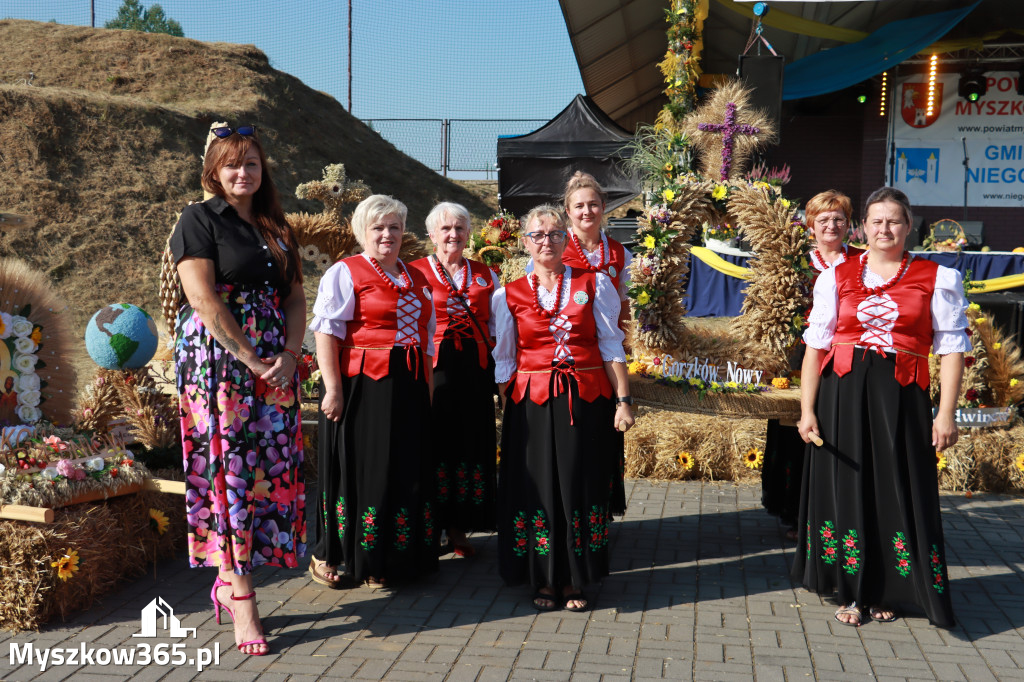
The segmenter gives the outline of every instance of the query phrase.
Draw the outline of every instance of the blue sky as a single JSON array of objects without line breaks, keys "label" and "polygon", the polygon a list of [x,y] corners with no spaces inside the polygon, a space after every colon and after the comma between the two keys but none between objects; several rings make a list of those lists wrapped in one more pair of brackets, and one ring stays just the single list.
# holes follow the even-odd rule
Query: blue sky
[{"label": "blue sky", "polygon": [[[583,90],[558,0],[353,0],[353,113],[361,118],[551,118]],[[347,106],[347,0],[164,0],[160,3],[167,15],[181,23],[186,36],[200,40],[255,44],[267,54],[273,65],[332,95]],[[0,0],[0,17],[89,25],[90,0]],[[113,17],[122,0],[95,0],[97,27]]]}]

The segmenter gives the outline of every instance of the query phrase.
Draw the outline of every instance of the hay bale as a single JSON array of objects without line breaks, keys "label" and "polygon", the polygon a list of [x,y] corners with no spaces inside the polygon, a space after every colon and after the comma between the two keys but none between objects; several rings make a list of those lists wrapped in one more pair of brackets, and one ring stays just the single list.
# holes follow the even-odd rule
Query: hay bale
[{"label": "hay bale", "polygon": [[[0,521],[0,627],[14,631],[36,629],[57,616],[64,620],[72,613],[90,607],[98,597],[116,588],[122,578],[141,575],[153,561],[185,548],[186,522],[181,495],[144,492],[112,499],[102,504],[83,504],[56,510],[54,524],[40,525],[14,521]],[[78,554],[78,569],[66,580],[61,580],[52,564],[72,551]],[[166,532],[161,534],[151,526],[150,508],[161,510],[169,522]]]},{"label": "hay bale", "polygon": [[998,493],[1024,491],[1024,472],[1017,461],[1024,452],[1024,421],[1019,417],[1009,425],[983,428],[961,429],[961,436],[957,444],[942,453],[946,461],[946,467],[940,471],[939,484],[942,490],[991,492]]},{"label": "hay bale", "polygon": [[[635,426],[627,432],[625,440],[626,476],[633,478],[643,477],[658,480],[681,480],[690,479],[744,481],[755,481],[760,473],[743,465],[743,458],[750,449],[764,450],[765,422],[760,419],[730,419],[640,406]],[[692,463],[688,468],[680,458],[680,453],[687,453]]]}]

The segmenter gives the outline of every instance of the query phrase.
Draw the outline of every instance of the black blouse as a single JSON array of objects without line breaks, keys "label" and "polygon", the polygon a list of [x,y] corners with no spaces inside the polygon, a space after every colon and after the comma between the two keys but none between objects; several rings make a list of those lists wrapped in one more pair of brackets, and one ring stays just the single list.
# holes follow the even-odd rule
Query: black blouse
[{"label": "black blouse", "polygon": [[236,285],[248,288],[259,288],[270,286],[278,289],[282,297],[288,297],[290,288],[258,229],[241,219],[233,207],[222,198],[215,196],[207,201],[187,206],[183,211],[170,239],[170,247],[175,264],[187,256],[209,259],[214,263],[216,283]]}]

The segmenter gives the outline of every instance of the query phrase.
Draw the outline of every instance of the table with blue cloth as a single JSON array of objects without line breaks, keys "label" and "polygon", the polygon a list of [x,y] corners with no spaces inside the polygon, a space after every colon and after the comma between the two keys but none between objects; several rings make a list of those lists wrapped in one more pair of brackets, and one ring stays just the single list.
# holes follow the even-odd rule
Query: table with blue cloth
[{"label": "table with blue cloth", "polygon": [[[688,316],[701,317],[737,316],[741,314],[747,281],[726,275],[714,269],[695,257],[691,257],[689,280],[684,298],[684,304]],[[972,280],[977,281],[1024,273],[1024,254],[1008,252],[935,252],[915,251],[913,256],[929,259],[941,265],[955,269],[964,274],[970,271]],[[747,268],[749,257],[720,252],[719,256],[728,262]]]},{"label": "table with blue cloth", "polygon": [[935,262],[943,266],[955,269],[964,274],[970,271],[972,280],[976,281],[992,279],[1004,276],[1024,273],[1024,254],[1008,252],[938,252],[914,251],[913,256],[922,257]]},{"label": "table with blue cloth", "polygon": [[[692,255],[689,262],[690,269],[689,280],[683,302],[688,316],[706,317],[739,316],[741,311],[748,281],[726,275],[716,270]],[[747,268],[749,257],[720,252],[716,254],[728,262]]]}]

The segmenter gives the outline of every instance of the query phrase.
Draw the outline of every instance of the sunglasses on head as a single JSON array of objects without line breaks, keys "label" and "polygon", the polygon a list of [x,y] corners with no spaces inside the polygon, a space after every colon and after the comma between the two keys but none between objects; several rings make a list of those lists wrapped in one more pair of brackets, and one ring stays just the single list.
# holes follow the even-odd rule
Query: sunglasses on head
[{"label": "sunglasses on head", "polygon": [[227,126],[212,128],[211,131],[216,137],[223,139],[228,137],[235,133],[244,136],[255,137],[256,133],[256,128],[252,125],[245,125],[234,128]]}]

